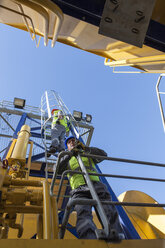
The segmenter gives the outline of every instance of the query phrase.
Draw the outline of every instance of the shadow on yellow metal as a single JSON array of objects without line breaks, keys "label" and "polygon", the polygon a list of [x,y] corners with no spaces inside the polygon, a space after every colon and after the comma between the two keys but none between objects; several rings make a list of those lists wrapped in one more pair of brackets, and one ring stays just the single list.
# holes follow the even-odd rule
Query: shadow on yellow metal
[{"label": "shadow on yellow metal", "polygon": [[92,240],[60,240],[56,239],[58,240],[1,240],[0,243],[1,247],[4,248],[12,247],[13,248],[23,248],[21,247],[28,248],[43,248],[47,247],[52,248],[56,247],[61,248],[82,248],[86,247],[95,248],[134,248],[157,248],[155,247],[164,248],[165,246],[165,240],[124,240],[118,243],[108,243],[104,241]]},{"label": "shadow on yellow metal", "polygon": [[[125,206],[124,208],[128,215],[132,223],[142,239],[164,239],[165,237],[165,211],[163,208],[145,207]],[[137,191],[131,190],[133,191],[128,191],[122,194],[118,197],[121,202],[133,202],[152,203],[158,203],[153,198],[143,192]]]}]

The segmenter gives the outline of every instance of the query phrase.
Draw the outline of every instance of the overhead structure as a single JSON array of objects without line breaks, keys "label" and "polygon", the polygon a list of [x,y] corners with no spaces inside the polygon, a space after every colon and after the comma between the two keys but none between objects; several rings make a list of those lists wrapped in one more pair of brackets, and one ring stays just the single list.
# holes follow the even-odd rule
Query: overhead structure
[{"label": "overhead structure", "polygon": [[164,35],[165,31],[165,16],[164,14],[165,4],[164,0],[147,0],[143,1],[139,0],[134,1],[130,0],[90,0],[86,1],[82,0],[19,0],[0,0],[0,22],[29,32],[32,39],[36,41],[36,46],[39,46],[40,38],[44,36],[44,44],[47,45],[49,39],[52,39],[51,46],[53,47],[56,41],[90,52],[105,58],[105,65],[115,68],[130,66],[135,68],[134,72],[153,73],[161,73],[165,72],[165,39]]},{"label": "overhead structure", "polygon": [[44,37],[44,44],[46,47],[48,43],[48,39],[52,39],[51,47],[53,47],[57,39],[63,20],[63,14],[60,8],[55,4],[50,1],[44,1],[36,0],[32,1],[28,0],[0,0],[0,22],[13,26],[20,29],[23,29],[29,32],[32,39],[36,41],[36,46],[39,46],[39,40],[37,40],[37,35]]}]

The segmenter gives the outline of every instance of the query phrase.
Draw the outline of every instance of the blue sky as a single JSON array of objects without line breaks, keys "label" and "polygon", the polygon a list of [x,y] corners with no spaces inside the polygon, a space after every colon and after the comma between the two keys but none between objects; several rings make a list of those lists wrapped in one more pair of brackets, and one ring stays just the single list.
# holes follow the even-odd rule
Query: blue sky
[{"label": "blue sky", "polygon": [[[35,47],[35,43],[31,41],[28,33],[4,25],[0,25],[0,83],[1,87],[0,94],[0,100],[6,100],[13,101],[14,97],[25,98],[28,105],[39,106],[41,97],[45,90],[54,90],[58,92],[71,112],[74,110],[81,110],[84,114],[88,113],[93,115],[93,124],[95,128],[92,140],[91,145],[99,147],[105,150],[109,156],[123,158],[165,163],[165,136],[162,125],[155,87],[158,78],[158,74],[113,74],[112,69],[104,66],[104,59],[98,56],[58,43],[53,48],[43,46],[43,39],[38,49]],[[163,168],[103,161],[100,166],[101,170],[106,173],[161,178],[165,178],[165,169]],[[159,203],[164,203],[163,193],[165,189],[165,183],[134,181],[119,179],[110,179],[110,184],[114,190],[117,196],[121,193],[127,190],[141,190],[155,198]]]}]

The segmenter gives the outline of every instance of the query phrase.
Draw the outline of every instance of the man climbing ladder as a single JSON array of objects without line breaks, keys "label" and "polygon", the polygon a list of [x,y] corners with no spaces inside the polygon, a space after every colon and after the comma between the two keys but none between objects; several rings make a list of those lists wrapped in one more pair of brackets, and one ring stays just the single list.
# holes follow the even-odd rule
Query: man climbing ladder
[{"label": "man climbing ladder", "polygon": [[61,110],[57,109],[53,109],[51,113],[53,118],[51,126],[51,144],[47,154],[47,157],[49,157],[56,152],[59,152],[65,150],[65,146],[64,142],[65,140],[65,136],[68,136],[69,134],[69,129],[66,118]]},{"label": "man climbing ladder", "polygon": [[[81,171],[77,157],[77,150],[85,151],[85,152],[90,154],[103,156],[107,156],[106,152],[102,150],[95,147],[87,147],[77,140],[76,140],[74,136],[71,136],[66,139],[65,144],[67,149],[73,153],[72,158],[69,154],[62,157],[59,163],[59,171],[58,169],[59,174],[66,170]],[[94,223],[92,214],[91,205],[76,205],[75,209],[77,213],[77,217],[76,230],[80,239],[97,239],[96,231],[97,229]],[[92,199],[91,190],[85,181],[83,175],[75,173],[76,174],[69,174],[68,172],[68,177],[72,191],[71,192],[72,199]],[[110,229],[109,237],[106,239],[115,239],[117,240],[125,238],[123,232],[122,228],[120,224],[118,214],[116,209],[114,205],[106,205],[102,205],[104,213],[109,223]],[[97,175],[90,175],[90,179],[96,192],[98,197],[98,201],[111,201],[111,197],[109,192],[106,186],[102,183]],[[90,159],[82,156],[82,160],[85,167],[86,167],[87,173],[97,173],[96,169],[95,164],[101,162],[101,159]]]}]

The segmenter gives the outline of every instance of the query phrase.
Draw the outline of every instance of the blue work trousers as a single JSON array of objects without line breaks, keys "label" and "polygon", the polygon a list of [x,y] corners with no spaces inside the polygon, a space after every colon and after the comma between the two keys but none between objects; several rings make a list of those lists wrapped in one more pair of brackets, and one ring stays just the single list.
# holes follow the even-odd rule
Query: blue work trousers
[{"label": "blue work trousers", "polygon": [[51,141],[51,146],[55,148],[60,152],[60,151],[65,150],[65,143],[64,145],[66,130],[64,126],[60,124],[55,124],[53,128],[51,130],[51,137],[52,143]]},{"label": "blue work trousers", "polygon": [[[91,206],[83,205],[76,205],[75,208],[76,213],[77,211],[77,215],[76,230],[78,235],[80,239],[96,239],[96,235],[95,233],[96,227],[93,221],[92,211],[92,207]],[[110,224],[110,229],[114,229],[119,233],[123,233],[123,231],[119,221],[118,213],[114,205],[103,205],[103,208],[108,219]],[[101,202],[102,201],[111,201],[111,196],[107,188],[103,183],[99,181],[100,182],[93,182],[94,187],[97,194]],[[78,188],[77,189],[72,191],[72,199],[80,198],[91,199],[91,195],[89,189],[87,185],[83,185]]]}]

